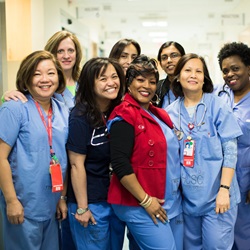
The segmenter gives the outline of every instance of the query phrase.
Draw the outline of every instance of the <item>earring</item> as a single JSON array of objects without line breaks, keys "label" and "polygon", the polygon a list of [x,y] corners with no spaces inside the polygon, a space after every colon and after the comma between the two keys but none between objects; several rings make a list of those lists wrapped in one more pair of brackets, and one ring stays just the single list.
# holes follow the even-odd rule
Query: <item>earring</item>
[{"label": "earring", "polygon": [[159,104],[161,100],[157,94],[155,94],[153,98],[152,97],[151,102],[157,104],[155,105],[159,105]]}]

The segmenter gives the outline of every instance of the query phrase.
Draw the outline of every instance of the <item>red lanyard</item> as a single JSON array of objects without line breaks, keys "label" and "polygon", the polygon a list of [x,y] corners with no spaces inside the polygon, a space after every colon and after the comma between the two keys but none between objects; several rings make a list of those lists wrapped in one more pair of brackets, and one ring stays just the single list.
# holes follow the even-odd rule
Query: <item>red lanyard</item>
[{"label": "red lanyard", "polygon": [[35,104],[40,116],[43,123],[46,129],[48,136],[49,143],[50,149],[50,154],[53,155],[54,153],[52,147],[52,107],[50,106],[48,113],[47,120],[48,118],[48,127],[46,122],[44,116],[39,105],[37,101],[34,100]]}]

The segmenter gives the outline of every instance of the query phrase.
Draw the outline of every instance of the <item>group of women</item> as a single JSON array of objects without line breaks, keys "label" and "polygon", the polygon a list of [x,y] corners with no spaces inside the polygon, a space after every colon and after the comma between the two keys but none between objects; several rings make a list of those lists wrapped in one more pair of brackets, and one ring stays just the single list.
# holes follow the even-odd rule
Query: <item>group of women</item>
[{"label": "group of women", "polygon": [[[186,54],[184,49],[179,43],[171,41],[163,44],[158,52],[158,62],[167,75],[166,79],[159,81],[159,74],[156,61],[141,54],[140,44],[131,39],[123,39],[117,42],[111,50],[109,58],[93,58],[86,62],[80,73],[81,50],[80,43],[74,35],[61,30],[50,38],[43,51],[34,52],[24,59],[17,74],[17,91],[11,91],[5,95],[6,102],[0,108],[0,121],[7,121],[0,124],[0,205],[3,218],[5,249],[122,249],[125,230],[127,226],[131,250],[140,249],[247,249],[249,245],[250,215],[249,211],[250,189],[249,127],[250,113],[247,109],[250,99],[250,49],[244,43],[227,43],[220,51],[218,56],[225,83],[222,91],[214,88],[205,60],[201,56],[192,53]],[[53,181],[62,178],[63,192]],[[54,215],[63,222],[58,234],[58,223]]]}]

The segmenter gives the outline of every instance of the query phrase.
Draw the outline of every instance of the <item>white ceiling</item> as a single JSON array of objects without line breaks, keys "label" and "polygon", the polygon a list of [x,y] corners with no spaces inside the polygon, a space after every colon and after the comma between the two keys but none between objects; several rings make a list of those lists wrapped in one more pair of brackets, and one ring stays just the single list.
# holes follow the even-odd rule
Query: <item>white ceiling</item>
[{"label": "white ceiling", "polygon": [[[198,52],[202,51],[206,53],[211,49],[218,47],[223,43],[231,40],[248,39],[247,43],[250,42],[250,18],[249,14],[250,8],[250,0],[70,0],[71,4],[75,5],[78,19],[92,30],[97,31],[99,36],[99,42],[103,42],[103,47],[109,52],[113,44],[118,40],[122,38],[132,38],[138,41],[142,48],[142,52],[151,55],[156,56],[159,48],[162,43],[168,40],[174,40],[182,44],[185,48],[187,52]],[[153,22],[167,22],[167,27],[143,27],[142,21]]]}]

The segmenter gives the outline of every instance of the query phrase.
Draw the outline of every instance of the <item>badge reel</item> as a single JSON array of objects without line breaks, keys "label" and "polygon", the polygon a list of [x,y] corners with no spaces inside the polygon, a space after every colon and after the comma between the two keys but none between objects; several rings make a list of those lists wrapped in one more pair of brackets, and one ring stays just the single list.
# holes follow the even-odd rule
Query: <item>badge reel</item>
[{"label": "badge reel", "polygon": [[184,141],[183,161],[183,166],[188,167],[192,167],[190,168],[194,167],[194,161],[195,145],[195,141],[190,138],[192,137],[188,136],[189,137],[185,140]]}]

